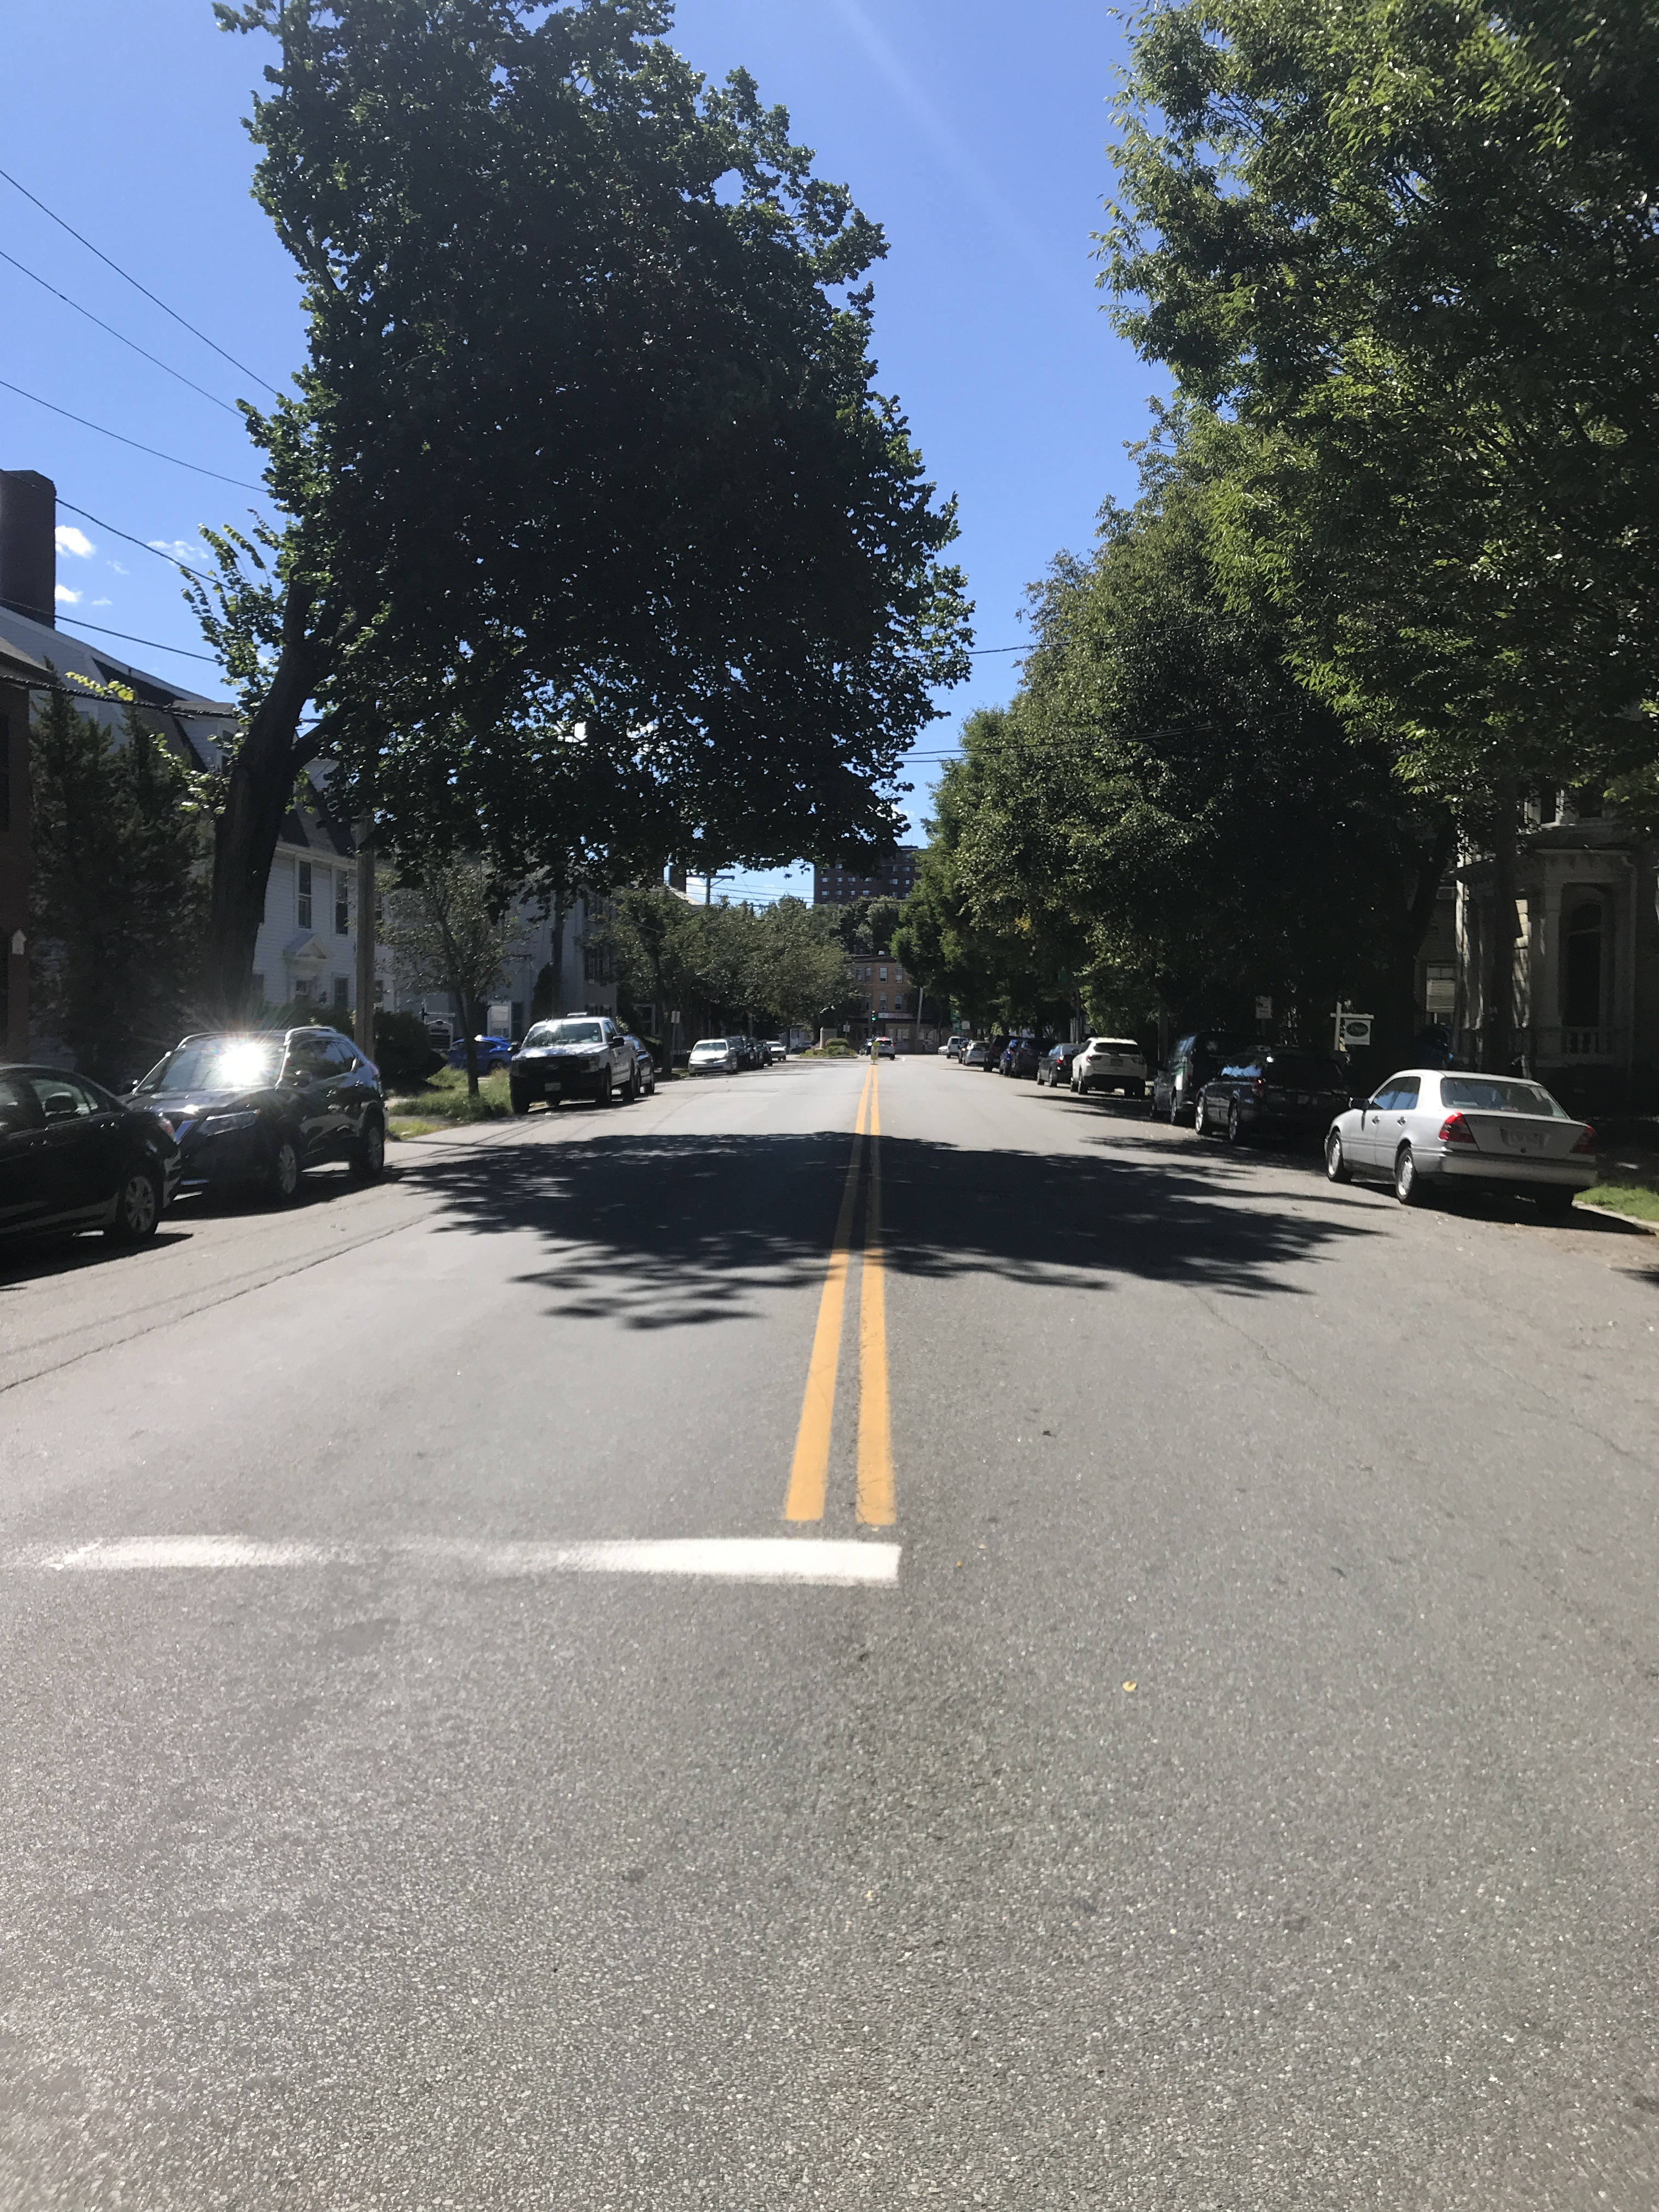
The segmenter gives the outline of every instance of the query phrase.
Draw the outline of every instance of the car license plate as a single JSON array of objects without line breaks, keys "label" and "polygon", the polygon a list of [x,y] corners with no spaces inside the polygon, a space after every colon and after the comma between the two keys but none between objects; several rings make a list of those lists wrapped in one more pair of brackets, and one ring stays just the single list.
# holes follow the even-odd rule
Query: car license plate
[{"label": "car license plate", "polygon": [[1499,1133],[1501,1141],[1505,1147],[1512,1151],[1524,1153],[1531,1152],[1534,1148],[1528,1133],[1520,1130],[1500,1125]]},{"label": "car license plate", "polygon": [[1296,1096],[1295,1103],[1299,1107],[1306,1107],[1314,1103],[1311,1094],[1301,1093]]}]

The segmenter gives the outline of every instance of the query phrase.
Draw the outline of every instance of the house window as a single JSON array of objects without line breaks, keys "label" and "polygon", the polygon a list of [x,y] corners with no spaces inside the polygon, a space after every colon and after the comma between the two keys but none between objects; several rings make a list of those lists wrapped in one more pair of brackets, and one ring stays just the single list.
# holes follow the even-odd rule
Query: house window
[{"label": "house window", "polygon": [[336,877],[334,925],[336,935],[347,936],[349,932],[349,877],[343,870]]},{"label": "house window", "polygon": [[880,969],[880,980],[884,982],[888,980],[888,969],[883,965]]},{"label": "house window", "polygon": [[299,928],[308,930],[313,927],[313,869],[310,862],[301,862],[297,869],[296,920]]},{"label": "house window", "polygon": [[1564,1020],[1569,1029],[1593,1029],[1599,1026],[1602,1018],[1604,914],[1600,902],[1587,901],[1573,908],[1568,918],[1565,942]]},{"label": "house window", "polygon": [[336,1011],[343,1012],[348,1009],[349,979],[343,975],[336,975],[333,980],[333,1006]]}]

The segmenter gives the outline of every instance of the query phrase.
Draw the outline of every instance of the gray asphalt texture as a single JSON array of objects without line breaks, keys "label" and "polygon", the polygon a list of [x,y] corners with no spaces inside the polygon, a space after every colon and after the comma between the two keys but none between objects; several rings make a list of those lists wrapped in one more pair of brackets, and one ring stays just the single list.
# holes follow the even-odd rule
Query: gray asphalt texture
[{"label": "gray asphalt texture", "polygon": [[[1407,1213],[1381,1191],[1329,1188],[1308,1158],[1206,1145],[1128,1109],[925,1061],[880,1071],[900,1575],[896,1587],[785,1587],[585,1573],[494,1577],[416,1541],[775,1535],[862,1069],[806,1062],[400,1148],[376,1190],[319,1173],[292,1213],[180,1206],[153,1249],[113,1257],[94,1241],[0,1261],[0,1587],[4,1740],[0,1874],[0,2206],[92,2208],[1597,2208],[1659,2206],[1659,1610],[1655,1607],[1659,1242],[1593,1218],[1547,1226],[1521,1204]],[[110,1538],[209,1534],[341,1547],[321,1565],[87,1574],[40,1565],[49,1553]],[[854,1272],[823,1534],[854,1537]]]}]

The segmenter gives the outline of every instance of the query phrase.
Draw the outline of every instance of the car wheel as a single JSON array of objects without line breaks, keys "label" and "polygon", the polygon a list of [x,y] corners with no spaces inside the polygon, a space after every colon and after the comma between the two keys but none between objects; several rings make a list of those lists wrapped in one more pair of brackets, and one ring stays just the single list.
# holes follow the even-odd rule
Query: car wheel
[{"label": "car wheel", "polygon": [[297,1194],[303,1172],[298,1148],[292,1136],[285,1134],[279,1137],[272,1150],[267,1170],[266,1183],[268,1194],[275,1203],[285,1205],[292,1201]]},{"label": "car wheel", "polygon": [[377,1114],[367,1117],[349,1157],[349,1172],[356,1180],[366,1182],[378,1181],[384,1173],[386,1160],[386,1127]]},{"label": "car wheel", "polygon": [[[1194,1104],[1193,1126],[1195,1135],[1200,1138],[1206,1137],[1209,1133],[1207,1109],[1206,1102],[1201,1095]],[[1172,1112],[1171,1119],[1173,1126],[1174,1116]]]},{"label": "car wheel", "polygon": [[622,1088],[620,1095],[622,1103],[625,1105],[631,1105],[640,1097],[640,1084],[636,1068],[630,1068],[629,1077]]},{"label": "car wheel", "polygon": [[1230,1099],[1225,1124],[1225,1136],[1227,1143],[1236,1146],[1241,1142],[1243,1134],[1241,1120],[1237,1101],[1234,1099]]},{"label": "car wheel", "polygon": [[526,1115],[530,1109],[531,1101],[528,1093],[520,1087],[509,1085],[509,1095],[512,1112],[516,1115]]},{"label": "car wheel", "polygon": [[1345,1157],[1340,1132],[1334,1127],[1328,1134],[1324,1149],[1325,1170],[1328,1180],[1334,1183],[1346,1183],[1352,1180],[1352,1170]]},{"label": "car wheel", "polygon": [[613,1091],[611,1073],[607,1068],[601,1079],[595,1094],[595,1105],[601,1109],[610,1107],[612,1103]]},{"label": "car wheel", "polygon": [[1422,1206],[1427,1202],[1428,1194],[1424,1180],[1416,1170],[1411,1146],[1401,1146],[1395,1162],[1394,1188],[1397,1200],[1404,1206]]},{"label": "car wheel", "polygon": [[105,1231],[112,1242],[121,1244],[137,1244],[155,1235],[161,1211],[161,1193],[155,1173],[148,1165],[136,1164],[127,1170],[116,1196],[114,1212]]}]

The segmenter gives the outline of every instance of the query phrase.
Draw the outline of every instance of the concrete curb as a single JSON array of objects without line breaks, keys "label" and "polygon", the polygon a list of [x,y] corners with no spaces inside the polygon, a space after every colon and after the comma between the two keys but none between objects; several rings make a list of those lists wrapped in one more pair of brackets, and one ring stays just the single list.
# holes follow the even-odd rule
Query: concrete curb
[{"label": "concrete curb", "polygon": [[[1611,1206],[1585,1202],[1582,1207],[1585,1212],[1606,1217],[1637,1229],[1650,1235],[1659,1236],[1659,1223],[1628,1214]],[[1579,1202],[1575,1200],[1575,1211]]]}]

